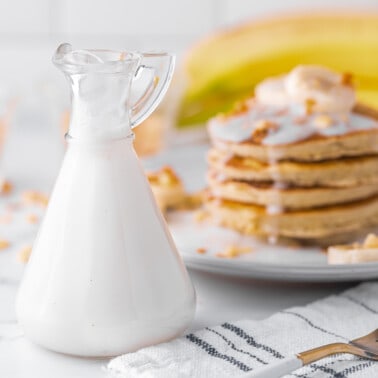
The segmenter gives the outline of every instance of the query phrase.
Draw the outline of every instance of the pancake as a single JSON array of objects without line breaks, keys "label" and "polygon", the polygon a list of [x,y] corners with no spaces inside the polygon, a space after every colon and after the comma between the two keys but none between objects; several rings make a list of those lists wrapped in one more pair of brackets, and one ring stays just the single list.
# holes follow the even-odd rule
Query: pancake
[{"label": "pancake", "polygon": [[212,147],[208,155],[208,177],[210,197],[206,203],[211,218],[217,223],[245,234],[301,239],[309,242],[347,238],[368,228],[378,226],[378,111],[356,102],[356,93],[348,75],[342,75],[319,66],[299,66],[288,74],[262,82],[256,89],[255,97],[242,102],[231,112],[212,118],[207,125]]},{"label": "pancake", "polygon": [[212,142],[213,146],[220,150],[226,151],[235,155],[243,157],[250,157],[260,161],[268,163],[287,160],[302,162],[311,162],[342,158],[343,157],[351,157],[367,155],[378,154],[378,129],[373,129],[369,130],[361,131],[330,137],[325,137],[315,136],[303,141],[285,145],[265,146],[261,144],[257,144],[252,141],[246,141],[241,143],[229,142],[219,139],[212,138]]},{"label": "pancake", "polygon": [[345,234],[347,235],[365,228],[378,226],[378,196],[375,197],[345,205],[327,207],[323,208],[299,211],[291,211],[269,214],[264,207],[253,205],[248,205],[226,200],[213,199],[209,199],[206,205],[212,220],[219,225],[233,229],[244,234],[264,236],[271,236],[286,237],[300,239],[322,239],[336,235]]},{"label": "pancake", "polygon": [[208,124],[208,131],[213,146],[220,150],[226,151],[238,156],[249,157],[268,163],[285,160],[308,162],[320,161],[348,157],[378,154],[378,111],[362,104],[357,104],[352,112],[348,114],[331,113],[329,114],[308,112],[305,106],[296,104],[290,104],[283,106],[267,106],[254,101],[250,100],[242,112],[213,118]]},{"label": "pancake", "polygon": [[211,192],[214,197],[249,204],[254,204],[262,206],[286,209],[304,209],[346,203],[378,195],[378,184],[359,185],[354,187],[337,188],[335,187],[310,187],[306,188],[294,187],[284,187],[273,184],[266,184],[229,180],[221,181],[217,180],[215,175],[210,174],[208,178],[209,186]]},{"label": "pancake", "polygon": [[221,177],[225,179],[264,182],[272,182],[277,181],[281,183],[293,184],[297,186],[319,186],[342,187],[364,185],[378,183],[378,156],[369,156],[349,158],[320,162],[312,162],[304,163],[284,161],[273,164],[264,163],[252,158],[246,158],[235,156],[224,151],[220,151],[215,149],[210,149],[208,156],[208,163],[211,171],[216,173]]}]

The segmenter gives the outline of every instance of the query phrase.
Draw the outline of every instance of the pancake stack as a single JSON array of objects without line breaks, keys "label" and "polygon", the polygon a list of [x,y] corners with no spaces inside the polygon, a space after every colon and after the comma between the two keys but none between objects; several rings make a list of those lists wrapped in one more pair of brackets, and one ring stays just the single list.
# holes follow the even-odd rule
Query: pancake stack
[{"label": "pancake stack", "polygon": [[349,78],[318,66],[300,66],[287,75],[267,80],[256,88],[256,97],[243,103],[232,113],[218,116],[209,121],[208,129],[212,145],[208,155],[208,181],[210,194],[206,204],[212,219],[218,224],[251,235],[291,238],[306,240],[345,240],[368,228],[378,226],[378,112],[365,106],[356,104],[353,87]]}]

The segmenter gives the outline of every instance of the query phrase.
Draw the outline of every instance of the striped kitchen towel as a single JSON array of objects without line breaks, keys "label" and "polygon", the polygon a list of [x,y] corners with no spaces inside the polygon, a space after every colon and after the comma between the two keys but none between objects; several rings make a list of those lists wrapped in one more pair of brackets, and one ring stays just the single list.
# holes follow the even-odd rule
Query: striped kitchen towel
[{"label": "striped kitchen towel", "polygon": [[[336,342],[344,342],[368,333],[378,327],[378,282],[362,284],[339,295],[314,302],[304,307],[291,308],[280,312],[262,321],[247,320],[227,323],[192,333],[170,342],[142,349],[137,352],[124,355],[111,360],[107,368],[111,376],[118,377],[159,378],[202,377],[207,378],[242,377],[244,373],[291,355],[324,344]],[[378,362],[343,354],[327,358],[302,368],[287,376],[291,378],[320,377],[338,378],[351,377],[378,378]]]}]

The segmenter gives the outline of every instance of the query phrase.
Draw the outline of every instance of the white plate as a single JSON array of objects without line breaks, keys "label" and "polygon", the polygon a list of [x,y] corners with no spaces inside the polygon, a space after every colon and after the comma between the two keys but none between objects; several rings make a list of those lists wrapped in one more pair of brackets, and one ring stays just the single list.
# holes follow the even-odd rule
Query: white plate
[{"label": "white plate", "polygon": [[[209,223],[199,223],[194,221],[193,213],[187,212],[176,212],[169,215],[168,220],[173,237],[181,254],[187,266],[200,270],[242,277],[270,280],[320,282],[369,280],[378,278],[378,263],[338,265],[328,265],[325,254],[318,248],[273,246],[247,236],[243,236],[230,230],[210,225]],[[209,146],[191,146],[187,147],[177,147],[158,156],[145,160],[144,164],[147,169],[156,169],[166,164],[171,165],[180,175],[189,191],[199,190],[205,186],[206,162],[205,157]],[[227,245],[250,246],[251,252],[236,258],[228,259],[217,257],[217,253],[224,250]],[[197,253],[197,248],[206,248],[206,254]]]}]

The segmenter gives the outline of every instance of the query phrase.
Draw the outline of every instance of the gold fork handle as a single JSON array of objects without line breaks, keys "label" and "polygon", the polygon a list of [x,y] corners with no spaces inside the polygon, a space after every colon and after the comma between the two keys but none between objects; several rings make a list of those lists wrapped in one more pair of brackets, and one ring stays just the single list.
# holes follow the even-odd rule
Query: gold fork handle
[{"label": "gold fork handle", "polygon": [[297,354],[298,358],[302,360],[304,366],[306,365],[328,356],[339,353],[347,353],[356,354],[356,348],[355,348],[349,344],[341,343],[334,343],[319,347]]},{"label": "gold fork handle", "polygon": [[356,349],[352,345],[340,343],[334,343],[315,348],[281,360],[275,362],[252,371],[239,377],[242,378],[279,378],[296,370],[303,366],[323,358],[327,356],[339,353],[351,353],[356,354]]}]

